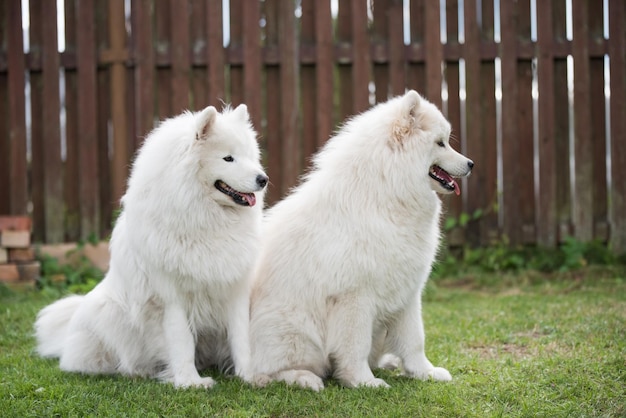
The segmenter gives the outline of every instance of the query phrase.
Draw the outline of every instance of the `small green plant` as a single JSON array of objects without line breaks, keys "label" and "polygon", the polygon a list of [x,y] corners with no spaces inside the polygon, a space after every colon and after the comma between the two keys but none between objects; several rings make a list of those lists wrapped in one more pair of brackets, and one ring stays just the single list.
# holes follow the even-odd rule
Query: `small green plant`
[{"label": "small green plant", "polygon": [[450,217],[445,220],[443,231],[448,232],[456,228],[465,228],[470,221],[474,221],[478,220],[484,216],[485,212],[481,209],[476,209],[471,215],[464,212],[459,215],[458,218]]},{"label": "small green plant", "polygon": [[80,242],[75,249],[69,251],[66,255],[67,263],[62,264],[54,257],[47,255],[40,255],[39,258],[42,268],[41,278],[38,285],[43,289],[49,289],[64,290],[74,293],[87,293],[97,285],[104,278],[104,273],[93,264],[82,252],[84,244]]},{"label": "small green plant", "polygon": [[91,243],[90,244],[95,246],[99,244],[100,240],[99,236],[94,232],[91,232],[87,238],[87,243]]},{"label": "small green plant", "polygon": [[443,250],[433,271],[433,277],[449,277],[470,271],[487,273],[498,272],[517,272],[527,269],[548,273],[553,272],[563,272],[579,269],[591,264],[596,265],[606,265],[619,264],[620,260],[613,255],[605,244],[599,241],[582,242],[570,237],[565,240],[558,248],[547,248],[536,246],[511,246],[506,239],[492,246],[474,248],[466,246],[460,248]]},{"label": "small green plant", "polygon": [[475,209],[472,213],[463,212],[458,215],[458,217],[449,217],[445,219],[443,227],[444,232],[449,232],[456,228],[466,228],[470,222],[477,221],[490,214],[495,213],[497,214],[499,210],[497,199],[494,199],[493,202],[484,208],[479,208]]}]

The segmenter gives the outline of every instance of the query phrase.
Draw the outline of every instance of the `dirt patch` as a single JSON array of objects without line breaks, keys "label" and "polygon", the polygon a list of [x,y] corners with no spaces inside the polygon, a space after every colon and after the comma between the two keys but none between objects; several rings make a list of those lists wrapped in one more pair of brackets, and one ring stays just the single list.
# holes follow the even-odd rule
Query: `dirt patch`
[{"label": "dirt patch", "polygon": [[566,358],[572,350],[562,345],[556,340],[551,340],[543,342],[537,341],[546,334],[536,330],[532,330],[528,332],[518,333],[514,335],[514,339],[521,338],[530,339],[531,341],[527,343],[510,342],[489,344],[485,345],[481,344],[467,347],[466,351],[473,354],[477,354],[481,359],[486,359],[491,360],[511,357],[516,360],[520,360],[542,356],[551,356],[557,354]]},{"label": "dirt patch", "polygon": [[467,348],[469,352],[478,354],[482,359],[494,359],[506,356],[510,356],[516,359],[521,359],[543,355],[551,355],[557,353],[560,355],[566,355],[569,350],[559,344],[557,340],[547,337],[553,332],[549,329],[536,326],[531,329],[515,333],[511,335],[511,341],[500,343],[496,343],[485,345],[473,345]]},{"label": "dirt patch", "polygon": [[520,359],[530,357],[531,353],[527,346],[510,343],[505,343],[498,345],[479,345],[468,347],[468,351],[476,354],[481,358],[491,360],[500,358],[504,356],[511,356],[516,359]]}]

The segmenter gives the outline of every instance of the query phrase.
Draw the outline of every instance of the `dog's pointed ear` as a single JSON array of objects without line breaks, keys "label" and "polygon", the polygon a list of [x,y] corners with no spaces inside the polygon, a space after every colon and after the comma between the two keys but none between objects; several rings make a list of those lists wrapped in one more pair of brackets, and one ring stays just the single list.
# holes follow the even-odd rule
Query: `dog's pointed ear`
[{"label": "dog's pointed ear", "polygon": [[422,98],[415,90],[410,90],[404,95],[403,100],[407,115],[411,117],[415,117],[419,108]]},{"label": "dog's pointed ear", "polygon": [[202,110],[197,118],[196,140],[203,140],[207,138],[210,131],[217,117],[217,112],[216,108],[212,106],[209,106]]},{"label": "dog's pointed ear", "polygon": [[244,121],[249,121],[249,115],[247,106],[244,104],[240,104],[233,110],[233,114],[241,120]]},{"label": "dog's pointed ear", "polygon": [[411,136],[414,131],[418,128],[419,120],[418,122],[419,109],[422,98],[415,90],[410,90],[401,97],[399,117],[392,126],[391,140],[390,143],[394,146],[401,146],[407,138]]}]

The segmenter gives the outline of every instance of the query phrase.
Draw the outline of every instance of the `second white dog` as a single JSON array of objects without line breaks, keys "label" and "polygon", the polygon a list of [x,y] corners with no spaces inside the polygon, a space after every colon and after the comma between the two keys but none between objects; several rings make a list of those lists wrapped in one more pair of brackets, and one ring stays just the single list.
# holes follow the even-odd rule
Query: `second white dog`
[{"label": "second white dog", "polygon": [[439,242],[439,217],[441,203],[437,193],[459,193],[460,189],[453,176],[468,176],[473,165],[469,159],[452,149],[448,142],[451,127],[437,108],[412,90],[351,119],[324,147],[314,159],[314,168],[299,187],[270,210],[263,229],[263,242],[251,297],[251,345],[256,384],[277,380],[317,390],[324,388],[323,378],[333,375],[348,387],[361,386],[379,387],[388,385],[371,372],[386,352],[397,356],[406,375],[421,379],[450,380],[452,375],[445,369],[433,366],[425,354],[425,339],[421,311],[421,294],[430,272]]}]

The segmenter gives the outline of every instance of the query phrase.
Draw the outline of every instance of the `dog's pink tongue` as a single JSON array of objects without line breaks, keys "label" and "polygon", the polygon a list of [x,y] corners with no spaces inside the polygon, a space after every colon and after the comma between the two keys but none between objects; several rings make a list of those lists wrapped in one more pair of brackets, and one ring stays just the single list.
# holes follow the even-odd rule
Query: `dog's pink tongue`
[{"label": "dog's pink tongue", "polygon": [[460,192],[460,188],[457,182],[453,179],[452,180],[454,184],[455,193],[456,195],[460,195],[461,191]]},{"label": "dog's pink tongue", "polygon": [[256,197],[254,193],[244,193],[243,196],[248,203],[250,207],[254,206],[256,202]]}]

